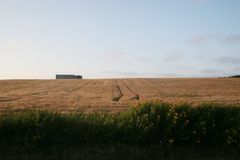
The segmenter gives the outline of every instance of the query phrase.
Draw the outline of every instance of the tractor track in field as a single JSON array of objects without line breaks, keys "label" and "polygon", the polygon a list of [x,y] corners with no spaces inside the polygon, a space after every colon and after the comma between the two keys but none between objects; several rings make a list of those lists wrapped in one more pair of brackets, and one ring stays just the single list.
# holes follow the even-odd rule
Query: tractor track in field
[{"label": "tractor track in field", "polygon": [[0,98],[0,103],[3,102],[7,102],[14,101],[19,99],[21,98]]},{"label": "tractor track in field", "polygon": [[[57,88],[59,88],[59,86],[55,86],[48,89],[44,89],[43,91],[43,89],[39,90],[39,88],[44,87],[45,83],[41,84],[36,87],[35,85],[33,86],[29,86],[23,89],[22,87],[19,87],[22,92],[28,91],[28,92],[22,94],[18,94],[13,92],[9,92],[11,93],[11,95],[7,95],[6,98],[8,99],[0,100],[0,102],[7,102],[16,101],[24,99],[29,99],[29,98],[33,99],[40,98],[35,96],[37,96],[49,93],[49,91],[54,90]],[[32,88],[32,90],[28,89],[28,88]],[[17,90],[18,92],[20,91],[18,90]],[[30,93],[29,91],[27,90],[30,90]]]},{"label": "tractor track in field", "polygon": [[[70,91],[68,88],[66,91],[66,87],[67,88],[74,86],[76,82],[70,82],[72,83],[64,82],[63,84],[61,83],[52,87],[51,88],[36,92],[30,93],[23,95],[20,96],[23,98],[27,97],[27,99],[30,95],[33,99],[39,99],[39,96],[45,96],[43,95],[50,94],[51,96],[51,92],[53,94],[55,92],[62,92],[62,91],[66,92],[70,92]],[[63,86],[65,87],[62,87]]]},{"label": "tractor track in field", "polygon": [[[35,86],[32,90],[36,92],[29,92],[24,94],[18,95],[13,96],[17,98],[13,98],[8,100],[0,100],[0,102],[12,101],[26,99],[37,100],[42,98],[47,95],[50,96],[54,94],[56,93],[54,92],[58,92],[57,96],[65,94],[65,92],[69,94],[70,93],[71,93],[76,89],[73,89],[76,84],[78,83],[77,81],[67,82],[63,81],[63,82],[57,84],[51,85],[46,88],[44,83],[37,87],[35,89]],[[43,89],[38,89],[42,87],[41,86],[45,88]]]},{"label": "tractor track in field", "polygon": [[124,85],[134,96],[131,97],[130,100],[139,100],[140,99],[139,95],[135,90],[137,89],[133,87],[135,86],[131,85],[131,82],[129,82],[129,86],[124,79],[123,81],[122,79],[122,81]]},{"label": "tractor track in field", "polygon": [[116,80],[114,80],[112,86],[112,101],[119,101],[123,95],[121,90]]},{"label": "tractor track in field", "polygon": [[78,86],[77,86],[71,90],[72,95],[73,94],[79,92],[79,90],[80,90],[86,87],[86,84],[90,83],[86,81],[81,82]]}]

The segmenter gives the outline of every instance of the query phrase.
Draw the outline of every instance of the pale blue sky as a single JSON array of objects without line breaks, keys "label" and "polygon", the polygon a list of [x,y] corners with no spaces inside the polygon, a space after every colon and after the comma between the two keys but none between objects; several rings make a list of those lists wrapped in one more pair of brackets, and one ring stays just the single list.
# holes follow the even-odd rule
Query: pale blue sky
[{"label": "pale blue sky", "polygon": [[80,74],[87,78],[139,77],[207,77],[224,76],[234,74],[240,74],[240,0],[0,0],[0,79],[31,78],[54,78],[56,73]]}]

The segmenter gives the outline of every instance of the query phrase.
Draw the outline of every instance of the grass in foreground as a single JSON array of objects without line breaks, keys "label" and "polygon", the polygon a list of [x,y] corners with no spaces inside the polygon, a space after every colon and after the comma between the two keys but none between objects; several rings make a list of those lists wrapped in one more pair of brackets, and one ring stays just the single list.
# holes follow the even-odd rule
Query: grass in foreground
[{"label": "grass in foreground", "polygon": [[2,114],[0,120],[0,150],[2,158],[11,159],[14,157],[26,157],[30,159],[37,159],[49,155],[51,159],[75,159],[79,158],[84,159],[157,159],[161,158],[168,159],[195,159],[212,158],[238,159],[240,156],[238,152],[240,148],[240,107],[226,105],[212,104],[203,104],[197,107],[192,107],[188,104],[176,105],[160,102],[147,102],[132,108],[128,111],[116,114],[98,113],[86,114],[80,113],[66,114],[54,113],[46,111],[30,110],[26,110],[19,113],[7,112]]}]

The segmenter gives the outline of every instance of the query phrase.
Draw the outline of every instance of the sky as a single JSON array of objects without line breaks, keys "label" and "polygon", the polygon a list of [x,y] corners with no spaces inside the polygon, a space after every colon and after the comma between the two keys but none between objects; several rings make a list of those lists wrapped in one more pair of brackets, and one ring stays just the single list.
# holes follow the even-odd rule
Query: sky
[{"label": "sky", "polygon": [[216,77],[240,74],[240,0],[235,0],[0,0],[0,79],[49,79],[54,78],[56,74],[79,74],[86,78],[124,78],[147,77],[151,78],[166,77]]}]

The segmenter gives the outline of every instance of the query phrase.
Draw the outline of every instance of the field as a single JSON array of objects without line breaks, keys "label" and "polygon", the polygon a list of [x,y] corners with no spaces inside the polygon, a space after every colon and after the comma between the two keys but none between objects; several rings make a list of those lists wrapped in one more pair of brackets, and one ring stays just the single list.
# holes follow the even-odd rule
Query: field
[{"label": "field", "polygon": [[240,141],[240,79],[224,78],[185,78],[171,79],[95,79],[73,80],[0,80],[0,159],[106,159],[190,159],[239,159]]},{"label": "field", "polygon": [[205,102],[213,102],[229,104],[240,104],[240,83],[239,79],[219,78],[179,78],[177,79],[95,79],[73,80],[0,80],[0,111],[4,110],[8,108],[19,110],[33,107],[60,111],[63,112],[84,111],[88,112],[97,111],[108,111],[112,112],[125,110],[129,106],[148,100],[161,100],[172,103],[182,103],[186,102],[195,105]]}]

